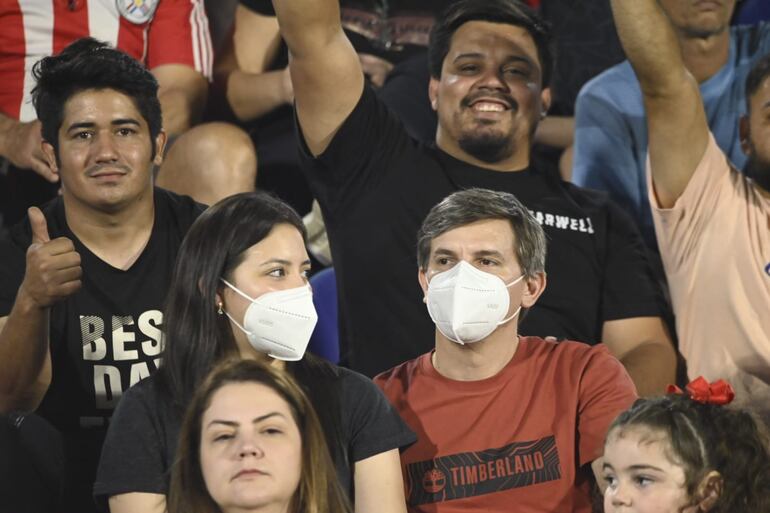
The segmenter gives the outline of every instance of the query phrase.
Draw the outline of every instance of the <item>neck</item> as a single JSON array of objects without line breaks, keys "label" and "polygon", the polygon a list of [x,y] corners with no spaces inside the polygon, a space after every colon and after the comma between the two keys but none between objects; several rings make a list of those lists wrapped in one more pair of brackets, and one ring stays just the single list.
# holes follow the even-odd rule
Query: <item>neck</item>
[{"label": "neck", "polygon": [[68,226],[78,239],[92,252],[101,259],[116,268],[127,269],[133,264],[146,246],[153,228],[155,212],[154,207],[153,190],[149,189],[146,193],[129,205],[114,211],[100,210],[76,200],[65,192],[63,198],[65,209],[65,218]]},{"label": "neck", "polygon": [[495,376],[508,364],[515,354],[519,343],[515,318],[509,325],[505,325],[500,327],[485,339],[465,345],[458,344],[446,338],[440,331],[436,329],[436,349],[432,356],[432,363],[437,372],[447,378],[459,381],[476,381],[485,379]]},{"label": "neck", "polygon": [[230,508],[222,508],[223,513],[290,513],[291,500],[290,502],[272,503],[252,508],[235,506]]},{"label": "neck", "polygon": [[696,37],[690,34],[678,33],[680,46],[685,66],[699,83],[703,83],[717,73],[728,62],[730,43],[730,30],[726,28],[720,32],[707,37]]},{"label": "neck", "polygon": [[477,158],[463,150],[455,141],[451,140],[449,136],[444,135],[439,126],[436,138],[436,146],[446,153],[459,160],[475,166],[495,171],[506,172],[513,172],[525,170],[529,166],[530,160],[530,147],[528,141],[517,141],[515,148],[511,156],[496,162],[491,163]]}]

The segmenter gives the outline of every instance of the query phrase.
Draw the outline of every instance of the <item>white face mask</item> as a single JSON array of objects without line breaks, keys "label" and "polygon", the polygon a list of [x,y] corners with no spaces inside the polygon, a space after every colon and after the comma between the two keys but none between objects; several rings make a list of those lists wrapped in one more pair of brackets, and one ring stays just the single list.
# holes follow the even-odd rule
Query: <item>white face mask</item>
[{"label": "white face mask", "polygon": [[220,278],[232,290],[251,302],[246,311],[242,325],[226,312],[231,321],[243,331],[254,349],[279,360],[292,361],[300,360],[304,354],[318,318],[312,299],[312,291],[309,285],[284,290],[268,292],[255,299],[250,297],[224,279]]},{"label": "white face mask", "polygon": [[428,284],[427,305],[430,316],[442,334],[454,342],[461,344],[471,343],[484,339],[498,327],[516,317],[521,309],[521,305],[510,317],[505,318],[509,308],[510,300],[507,288],[522,280],[523,275],[506,285],[500,277],[481,271],[465,261],[461,261],[452,268],[435,275]]}]

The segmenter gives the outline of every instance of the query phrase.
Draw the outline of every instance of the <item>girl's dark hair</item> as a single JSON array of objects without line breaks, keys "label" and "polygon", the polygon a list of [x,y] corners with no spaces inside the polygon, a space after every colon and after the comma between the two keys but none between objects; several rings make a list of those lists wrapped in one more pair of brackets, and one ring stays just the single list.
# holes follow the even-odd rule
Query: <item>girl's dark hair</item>
[{"label": "girl's dark hair", "polygon": [[643,426],[663,433],[670,444],[672,459],[684,468],[687,493],[692,496],[701,480],[712,470],[718,471],[723,480],[722,493],[710,513],[747,513],[770,512],[770,452],[767,435],[749,412],[718,405],[698,403],[686,395],[671,394],[665,396],[637,400],[631,408],[619,415],[608,430],[608,438],[615,433],[622,435],[623,431],[632,427]]},{"label": "girl's dark hair", "polygon": [[182,411],[198,386],[213,366],[227,356],[237,354],[237,348],[228,317],[217,314],[216,295],[222,286],[220,278],[231,279],[231,273],[243,260],[245,251],[265,238],[276,225],[285,223],[294,226],[306,240],[305,228],[298,214],[288,205],[266,192],[258,191],[230,196],[207,209],[192,225],[180,246],[166,301],[164,313],[164,344],[163,363],[158,372],[158,380],[170,393],[176,406]]},{"label": "girl's dark hair", "polygon": [[457,29],[467,22],[474,21],[483,21],[513,25],[524,28],[531,36],[536,46],[542,71],[542,88],[548,87],[552,75],[555,49],[549,24],[542,19],[534,10],[519,0],[459,0],[446,8],[433,25],[430,35],[428,54],[430,73],[433,78],[440,78],[443,62],[450,49],[452,37]]},{"label": "girl's dark hair", "polygon": [[32,72],[37,84],[32,91],[32,99],[38,118],[41,122],[43,139],[52,145],[58,156],[58,132],[63,122],[63,113],[66,102],[77,93],[91,89],[98,90],[111,89],[129,96],[148,125],[150,134],[153,157],[156,151],[155,140],[162,127],[161,107],[157,96],[158,84],[152,73],[140,63],[125,53],[93,38],[82,38],[70,44],[57,55],[45,57],[35,64]]},{"label": "girl's dark hair", "polygon": [[200,448],[203,415],[210,405],[213,394],[226,385],[236,383],[256,383],[269,387],[287,402],[300,434],[302,442],[302,467],[300,481],[292,502],[292,512],[297,513],[345,513],[350,511],[348,500],[338,481],[321,426],[312,405],[301,389],[289,375],[262,362],[241,359],[223,362],[213,370],[193,397],[181,427],[176,461],[173,467],[168,499],[168,513],[211,513],[221,511],[207,490],[201,469]]}]

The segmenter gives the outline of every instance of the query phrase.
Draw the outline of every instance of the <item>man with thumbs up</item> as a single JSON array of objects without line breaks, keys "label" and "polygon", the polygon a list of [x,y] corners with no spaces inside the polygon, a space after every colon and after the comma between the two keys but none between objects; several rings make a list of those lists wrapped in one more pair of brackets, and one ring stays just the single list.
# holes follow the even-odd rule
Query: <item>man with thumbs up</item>
[{"label": "man with thumbs up", "polygon": [[152,165],[161,163],[165,141],[155,79],[142,65],[125,54],[91,39],[84,39],[37,63],[34,72],[37,83],[33,96],[44,139],[42,150],[49,164],[60,176],[63,194],[41,209],[31,208],[26,219],[12,230],[9,240],[0,242],[0,414],[35,411],[58,429],[64,439],[65,469],[64,501],[56,511],[94,511],[90,488],[108,420],[123,391],[154,371],[160,363],[162,307],[179,244],[202,208],[190,199],[153,187]]}]

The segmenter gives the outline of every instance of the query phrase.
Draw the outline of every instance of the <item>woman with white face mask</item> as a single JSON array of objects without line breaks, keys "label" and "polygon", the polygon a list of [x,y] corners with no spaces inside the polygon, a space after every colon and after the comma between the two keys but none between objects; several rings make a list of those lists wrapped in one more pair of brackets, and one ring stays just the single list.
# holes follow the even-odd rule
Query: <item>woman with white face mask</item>
[{"label": "woman with white face mask", "polygon": [[208,209],[191,228],[181,246],[165,307],[163,365],[156,374],[128,390],[117,408],[105,441],[94,490],[97,499],[109,498],[110,512],[139,511],[164,511],[170,473],[183,412],[200,383],[213,366],[227,358],[237,357],[261,360],[289,372],[303,388],[318,412],[342,488],[347,491],[357,513],[371,511],[406,512],[398,449],[416,439],[369,379],[304,352],[317,319],[308,282],[310,263],[305,247],[305,231],[301,219],[288,205],[266,193],[258,192],[231,196]]}]

